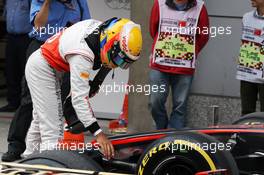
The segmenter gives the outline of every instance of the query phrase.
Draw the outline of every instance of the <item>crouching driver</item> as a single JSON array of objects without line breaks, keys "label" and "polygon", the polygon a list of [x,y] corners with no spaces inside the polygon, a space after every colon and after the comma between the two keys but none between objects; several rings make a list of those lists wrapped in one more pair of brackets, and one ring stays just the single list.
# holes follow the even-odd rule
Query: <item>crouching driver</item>
[{"label": "crouching driver", "polygon": [[[74,110],[81,124],[85,131],[89,131],[95,136],[97,141],[106,157],[109,158],[114,155],[114,149],[111,143],[102,131],[99,126],[96,119],[93,114],[89,101],[89,73],[99,67],[110,69],[118,67],[125,69],[138,59],[142,46],[142,38],[140,26],[127,19],[122,19],[113,18],[103,23],[96,20],[88,20],[77,23],[47,40],[42,47],[31,55],[27,63],[25,73],[33,103],[33,119],[27,137],[27,147],[24,155],[26,156],[34,152],[57,148],[56,147],[63,136],[63,114],[62,110],[60,82],[61,77],[64,72],[70,71],[71,99]],[[39,150],[35,150],[37,145]]]}]

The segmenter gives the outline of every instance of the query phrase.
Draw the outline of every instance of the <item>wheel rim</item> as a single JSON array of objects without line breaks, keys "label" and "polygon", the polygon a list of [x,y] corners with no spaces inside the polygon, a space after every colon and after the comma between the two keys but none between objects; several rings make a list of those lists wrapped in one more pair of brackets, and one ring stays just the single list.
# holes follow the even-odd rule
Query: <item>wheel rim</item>
[{"label": "wheel rim", "polygon": [[154,171],[153,174],[158,175],[192,175],[196,173],[197,171],[194,164],[191,160],[183,157],[172,157],[174,158],[170,158],[166,159],[160,163]]}]

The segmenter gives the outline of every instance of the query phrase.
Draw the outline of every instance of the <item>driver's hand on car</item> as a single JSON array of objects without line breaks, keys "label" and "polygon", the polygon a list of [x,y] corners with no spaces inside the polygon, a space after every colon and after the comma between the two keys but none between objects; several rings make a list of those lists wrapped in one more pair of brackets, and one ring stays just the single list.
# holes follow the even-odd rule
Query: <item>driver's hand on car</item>
[{"label": "driver's hand on car", "polygon": [[99,133],[96,137],[97,142],[100,146],[103,152],[104,156],[108,159],[111,159],[109,158],[114,157],[114,148],[112,144],[103,132]]}]

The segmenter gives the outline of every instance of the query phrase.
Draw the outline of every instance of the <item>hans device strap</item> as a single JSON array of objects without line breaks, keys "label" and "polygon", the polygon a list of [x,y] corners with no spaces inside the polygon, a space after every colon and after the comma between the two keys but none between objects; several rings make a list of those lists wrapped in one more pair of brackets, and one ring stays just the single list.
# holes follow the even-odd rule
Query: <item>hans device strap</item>
[{"label": "hans device strap", "polygon": [[88,36],[85,40],[87,44],[91,49],[93,52],[95,56],[93,70],[96,70],[100,68],[100,69],[93,80],[89,82],[90,88],[89,95],[90,99],[95,93],[99,91],[100,87],[102,84],[104,80],[107,75],[111,70],[111,68],[107,68],[103,66],[101,66],[100,51],[100,44],[99,40],[101,32],[109,25],[112,21],[117,19],[118,18],[114,17],[110,19],[101,24],[97,30],[99,29],[99,34],[98,32],[94,32],[89,35]]},{"label": "hans device strap", "polygon": [[111,68],[107,68],[103,66],[102,66],[98,72],[95,77],[92,81],[89,81],[90,89],[89,94],[89,98],[90,98],[96,93],[99,91],[100,87],[102,84],[105,78],[111,70]]}]

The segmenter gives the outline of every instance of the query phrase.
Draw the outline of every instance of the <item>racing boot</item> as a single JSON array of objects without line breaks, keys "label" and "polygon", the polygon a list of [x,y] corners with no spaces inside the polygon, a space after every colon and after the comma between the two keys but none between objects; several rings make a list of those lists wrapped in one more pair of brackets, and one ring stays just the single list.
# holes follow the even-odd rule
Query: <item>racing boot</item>
[{"label": "racing boot", "polygon": [[22,159],[21,158],[21,155],[20,154],[16,152],[9,151],[5,153],[4,153],[1,158],[2,161],[5,162],[12,162],[18,160]]}]

